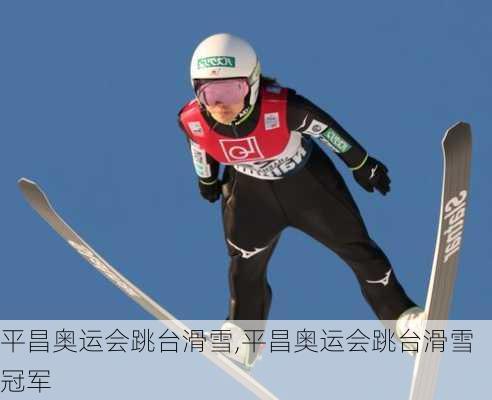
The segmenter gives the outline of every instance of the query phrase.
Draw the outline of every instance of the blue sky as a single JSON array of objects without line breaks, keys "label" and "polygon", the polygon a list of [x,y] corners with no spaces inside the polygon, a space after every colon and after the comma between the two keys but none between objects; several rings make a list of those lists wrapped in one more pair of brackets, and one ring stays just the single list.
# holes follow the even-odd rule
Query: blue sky
[{"label": "blue sky", "polygon": [[[103,256],[173,314],[182,319],[222,319],[227,313],[227,260],[218,203],[211,205],[199,197],[189,151],[176,124],[176,113],[192,95],[189,79],[189,61],[194,48],[204,37],[217,32],[232,32],[250,41],[259,54],[264,72],[300,92],[335,117],[369,152],[389,166],[393,190],[387,198],[361,190],[343,164],[334,158],[362,211],[372,236],[386,252],[407,292],[420,304],[424,302],[433,254],[440,198],[442,165],[440,142],[445,129],[460,119],[471,123],[474,137],[471,195],[451,317],[457,319],[491,319],[491,263],[487,249],[492,220],[490,178],[492,79],[492,7],[488,2],[424,1],[405,2],[307,1],[288,8],[284,2],[249,1],[241,10],[230,2],[98,1],[46,1],[2,2],[0,6],[0,191],[2,200],[0,234],[2,246],[0,319],[136,319],[150,317],[90,267],[28,208],[15,184],[22,175],[40,182],[60,214]],[[352,272],[333,254],[303,234],[290,229],[284,233],[268,270],[274,293],[271,319],[373,319],[373,314],[364,301]]]}]

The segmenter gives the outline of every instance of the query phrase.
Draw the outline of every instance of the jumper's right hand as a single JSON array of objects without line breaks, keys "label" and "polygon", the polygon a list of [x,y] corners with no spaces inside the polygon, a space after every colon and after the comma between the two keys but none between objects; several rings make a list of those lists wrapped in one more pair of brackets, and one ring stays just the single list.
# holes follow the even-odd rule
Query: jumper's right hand
[{"label": "jumper's right hand", "polygon": [[217,179],[210,182],[199,180],[198,182],[200,193],[202,197],[212,203],[218,200],[220,196],[221,192],[221,182]]}]

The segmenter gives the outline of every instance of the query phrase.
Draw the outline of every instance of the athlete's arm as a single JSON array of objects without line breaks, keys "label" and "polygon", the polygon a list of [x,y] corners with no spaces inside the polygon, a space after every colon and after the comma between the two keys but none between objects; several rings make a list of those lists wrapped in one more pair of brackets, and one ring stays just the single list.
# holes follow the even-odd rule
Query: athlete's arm
[{"label": "athlete's arm", "polygon": [[290,90],[288,97],[288,124],[290,129],[319,139],[333,150],[353,172],[355,180],[366,190],[370,192],[376,189],[384,195],[390,190],[390,180],[388,176],[388,170],[386,166],[377,160],[369,156],[365,150],[334,118],[307,99]]},{"label": "athlete's arm", "polygon": [[[193,163],[198,179],[199,190],[202,197],[211,202],[218,200],[221,192],[221,184],[218,178],[220,164],[207,153],[199,144],[194,142],[187,136],[186,136],[188,144],[190,147]],[[186,133],[179,119],[178,118],[178,123],[183,132]]]},{"label": "athlete's arm", "polygon": [[191,151],[192,159],[195,171],[199,179],[205,183],[210,183],[218,179],[219,169],[220,164],[207,153],[201,146],[190,139],[186,134],[186,131],[183,126],[181,122],[178,117],[178,124],[183,132],[186,136],[187,140],[189,146]]},{"label": "athlete's arm", "polygon": [[294,91],[290,89],[288,97],[288,124],[290,129],[317,138],[332,149],[343,161],[350,169],[357,168],[361,164],[362,164],[367,156],[367,152],[336,120],[323,110],[304,97],[298,94]]}]

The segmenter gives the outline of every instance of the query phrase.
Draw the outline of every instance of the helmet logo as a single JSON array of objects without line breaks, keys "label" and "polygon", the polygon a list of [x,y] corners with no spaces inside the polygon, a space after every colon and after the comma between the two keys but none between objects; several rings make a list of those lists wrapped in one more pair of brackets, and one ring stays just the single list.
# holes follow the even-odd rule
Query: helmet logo
[{"label": "helmet logo", "polygon": [[208,68],[221,67],[235,68],[235,58],[227,56],[210,56],[212,57],[199,58],[197,62],[198,69]]}]

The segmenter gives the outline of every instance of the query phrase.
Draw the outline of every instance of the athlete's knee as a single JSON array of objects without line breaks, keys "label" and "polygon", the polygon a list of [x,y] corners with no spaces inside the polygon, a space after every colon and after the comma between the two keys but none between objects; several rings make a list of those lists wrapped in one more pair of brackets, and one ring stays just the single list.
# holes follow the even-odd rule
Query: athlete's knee
[{"label": "athlete's knee", "polygon": [[332,248],[339,256],[349,263],[355,262],[364,263],[375,261],[377,262],[381,261],[385,264],[388,263],[387,257],[382,250],[373,240],[368,237],[367,239],[361,239],[363,240],[338,242]]}]

